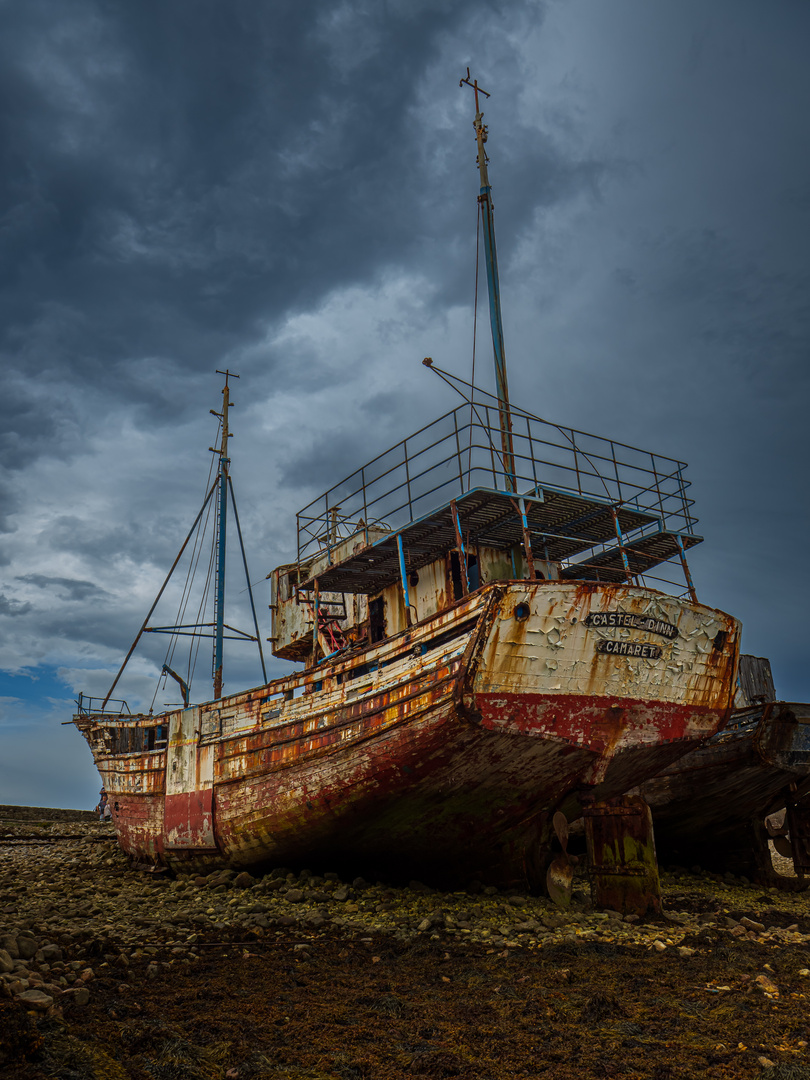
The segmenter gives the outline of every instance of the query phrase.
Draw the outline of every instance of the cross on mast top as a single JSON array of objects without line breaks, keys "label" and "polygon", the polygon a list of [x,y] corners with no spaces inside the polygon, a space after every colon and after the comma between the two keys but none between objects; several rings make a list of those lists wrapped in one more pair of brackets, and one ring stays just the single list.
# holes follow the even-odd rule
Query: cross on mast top
[{"label": "cross on mast top", "polygon": [[479,92],[488,98],[491,95],[478,86],[477,79],[470,81],[470,69],[468,66],[466,78],[462,78],[459,83],[460,88],[465,84],[469,85],[474,89],[475,99],[476,113],[480,113],[478,96]]}]

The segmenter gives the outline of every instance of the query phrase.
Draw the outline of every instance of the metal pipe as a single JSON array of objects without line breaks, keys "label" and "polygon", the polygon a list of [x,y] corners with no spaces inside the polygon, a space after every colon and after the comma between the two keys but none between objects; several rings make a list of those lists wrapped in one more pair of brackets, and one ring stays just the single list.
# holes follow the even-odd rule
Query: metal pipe
[{"label": "metal pipe", "polygon": [[460,520],[455,500],[450,503],[450,507],[456,542],[456,546],[458,551],[462,595],[465,596],[469,594],[469,584],[466,553],[463,542]]},{"label": "metal pipe", "polygon": [[397,542],[400,572],[405,606],[406,620],[406,625],[411,626],[411,616],[408,584],[403,545],[401,533],[397,533]]},{"label": "metal pipe", "polygon": [[189,706],[190,698],[190,694],[188,684],[173,670],[167,665],[167,664],[163,664],[162,673],[170,675],[178,684],[180,686],[183,699],[183,703],[186,708]]},{"label": "metal pipe", "polygon": [[611,511],[622,560],[623,567],[628,580],[633,577],[630,567],[629,562],[624,544],[623,536],[618,517],[618,514],[615,507],[611,507]]},{"label": "metal pipe", "polygon": [[313,616],[313,667],[317,662],[317,653],[319,642],[319,584],[316,577],[314,583]]},{"label": "metal pipe", "polygon": [[521,519],[524,548],[528,565],[528,576],[529,580],[534,580],[536,576],[535,572],[531,541],[524,498],[518,500],[518,507]]},{"label": "metal pipe", "polygon": [[679,551],[680,559],[691,601],[694,603],[698,602],[696,592],[686,558],[684,546],[680,535],[676,533],[675,536]]}]

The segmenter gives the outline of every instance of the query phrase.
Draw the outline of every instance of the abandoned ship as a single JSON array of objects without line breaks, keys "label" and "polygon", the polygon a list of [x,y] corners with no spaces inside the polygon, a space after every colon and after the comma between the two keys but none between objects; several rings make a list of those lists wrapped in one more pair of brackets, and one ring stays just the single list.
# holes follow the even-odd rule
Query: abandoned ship
[{"label": "abandoned ship", "polygon": [[[228,373],[223,394],[218,477],[209,494],[217,515],[213,698],[192,705],[185,680],[167,667],[182,688],[185,705],[159,714],[131,712],[109,692],[104,699],[80,696],[73,721],[87,740],[110,798],[120,845],[137,861],[176,868],[353,859],[378,869],[542,887],[553,843],[552,817],[562,804],[585,806],[621,837],[624,793],[662,770],[724,726],[734,702],[740,626],[733,617],[698,602],[686,555],[700,541],[683,462],[542,420],[509,402],[481,88],[466,82],[475,92],[480,217],[486,262],[497,393],[492,396],[424,362],[459,391],[463,403],[364,465],[297,513],[298,558],[271,572],[272,650],[276,657],[305,664],[302,671],[223,697],[224,546],[229,490]],[[193,636],[203,629],[174,627]]]},{"label": "abandoned ship", "polygon": [[[653,812],[657,852],[668,862],[688,866],[696,863],[719,872],[741,874],[764,883],[805,886],[805,879],[810,873],[810,704],[778,701],[768,660],[742,655],[734,710],[724,729],[641,785],[640,793]],[[791,861],[796,878],[786,880],[773,870],[770,842],[781,856]]]}]

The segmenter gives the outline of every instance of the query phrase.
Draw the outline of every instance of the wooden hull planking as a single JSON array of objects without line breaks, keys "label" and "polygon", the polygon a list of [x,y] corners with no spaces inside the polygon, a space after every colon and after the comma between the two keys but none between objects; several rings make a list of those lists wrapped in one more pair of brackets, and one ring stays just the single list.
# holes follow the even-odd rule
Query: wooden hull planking
[{"label": "wooden hull planking", "polygon": [[759,707],[753,707],[727,728],[642,785],[641,792],[653,811],[657,847],[663,858],[689,865],[696,863],[751,876],[768,876],[771,871],[764,819],[791,803],[805,812],[803,802],[810,794],[810,704],[771,702]]}]

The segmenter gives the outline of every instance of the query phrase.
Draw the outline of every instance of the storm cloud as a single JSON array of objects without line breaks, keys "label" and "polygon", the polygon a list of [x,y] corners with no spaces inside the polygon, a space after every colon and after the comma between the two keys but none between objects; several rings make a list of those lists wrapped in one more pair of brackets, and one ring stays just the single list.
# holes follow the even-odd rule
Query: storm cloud
[{"label": "storm cloud", "polygon": [[[510,381],[515,403],[545,417],[687,460],[705,542],[690,556],[701,599],[743,618],[746,650],[771,657],[780,696],[807,699],[807,661],[800,629],[808,601],[806,431],[810,357],[808,227],[810,223],[810,74],[805,55],[810,9],[794,2],[591,0],[424,0],[276,2],[31,0],[0,6],[0,363],[0,595],[0,801],[91,805],[97,785],[89,755],[73,729],[60,727],[79,691],[104,695],[205,496],[222,379],[215,369],[235,370],[232,458],[241,521],[266,636],[266,572],[295,555],[295,512],[325,488],[460,401],[420,364],[425,355],[468,379],[472,356],[477,197],[472,92],[457,85],[467,66],[493,96],[486,100]],[[166,643],[153,635],[119,689],[132,706],[161,705],[173,689],[155,691]],[[257,681],[257,659],[234,647],[226,664],[226,691]],[[475,379],[489,390],[493,380],[481,294]],[[234,560],[231,622],[249,620],[240,565]],[[181,601],[179,583],[167,591],[166,623]],[[199,659],[197,696],[205,697],[208,660]]]}]

